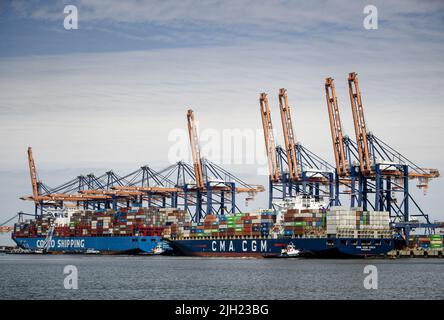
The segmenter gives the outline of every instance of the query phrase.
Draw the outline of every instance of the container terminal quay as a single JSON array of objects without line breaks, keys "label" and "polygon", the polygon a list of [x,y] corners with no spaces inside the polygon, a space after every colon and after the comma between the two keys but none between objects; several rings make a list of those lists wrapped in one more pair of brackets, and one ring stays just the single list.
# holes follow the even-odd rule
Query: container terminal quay
[{"label": "container terminal quay", "polygon": [[[37,168],[31,146],[27,152],[32,190],[32,194],[20,199],[34,203],[34,212],[20,212],[1,224],[1,232],[10,232],[17,248],[0,248],[8,253],[45,254],[50,253],[176,255],[216,257],[242,257],[246,256],[266,258],[318,257],[333,258],[398,257],[443,257],[443,222],[431,220],[426,208],[421,208],[412,193],[414,187],[426,191],[440,175],[439,170],[417,165],[368,129],[365,120],[363,103],[357,74],[353,72],[346,77],[350,101],[338,101],[334,79],[326,77],[324,88],[320,87],[319,93],[325,95],[325,111],[328,115],[331,136],[332,162],[325,160],[296,140],[289,99],[285,88],[278,91],[278,106],[284,145],[276,145],[267,92],[259,94],[258,105],[259,116],[262,121],[269,176],[266,186],[249,183],[201,155],[195,113],[190,109],[185,113],[193,164],[180,161],[159,170],[144,166],[128,174],[120,175],[112,171],[99,175],[80,175],[56,187],[50,187],[37,178]],[[250,212],[241,211],[240,202],[254,201],[256,194],[266,192],[268,196],[266,208]],[[354,131],[348,135],[343,130],[339,104],[350,104]]]}]

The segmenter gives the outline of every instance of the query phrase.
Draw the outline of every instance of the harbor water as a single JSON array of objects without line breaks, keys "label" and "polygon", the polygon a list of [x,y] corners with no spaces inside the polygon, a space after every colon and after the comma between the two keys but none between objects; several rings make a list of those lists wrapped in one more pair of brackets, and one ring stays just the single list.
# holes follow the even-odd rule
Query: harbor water
[{"label": "harbor water", "polygon": [[[149,300],[164,299],[351,299],[444,299],[444,259],[399,259],[395,260],[381,259],[320,260],[310,259],[262,259],[228,258],[205,258],[146,256],[55,255],[14,255],[0,254],[0,299],[145,299]],[[78,272],[78,289],[64,289],[64,268],[69,265],[75,266]],[[363,282],[368,275],[363,272],[366,265],[375,265],[377,272],[377,289],[367,289]]]}]

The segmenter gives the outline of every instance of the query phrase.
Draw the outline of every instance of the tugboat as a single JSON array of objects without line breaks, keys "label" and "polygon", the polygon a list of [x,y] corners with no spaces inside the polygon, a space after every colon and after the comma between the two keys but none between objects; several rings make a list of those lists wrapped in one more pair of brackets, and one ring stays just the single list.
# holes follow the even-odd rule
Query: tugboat
[{"label": "tugboat", "polygon": [[289,257],[287,258],[294,257],[298,257],[301,253],[301,251],[296,248],[293,244],[294,243],[289,243],[286,248],[282,249],[281,252],[281,257]]},{"label": "tugboat", "polygon": [[168,243],[162,241],[158,243],[157,243],[156,247],[152,250],[152,254],[155,255],[171,255],[173,254],[173,250],[172,249],[168,244]]},{"label": "tugboat", "polygon": [[165,253],[165,248],[164,250],[163,245],[160,241],[153,250],[153,254],[156,255],[161,255]]},{"label": "tugboat", "polygon": [[95,249],[88,249],[84,252],[87,254],[100,254],[100,251]]}]

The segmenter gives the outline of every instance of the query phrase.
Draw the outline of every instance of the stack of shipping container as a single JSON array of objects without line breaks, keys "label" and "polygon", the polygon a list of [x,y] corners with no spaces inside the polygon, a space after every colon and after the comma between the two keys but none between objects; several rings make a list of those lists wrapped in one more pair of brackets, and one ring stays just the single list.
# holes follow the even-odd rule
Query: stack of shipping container
[{"label": "stack of shipping container", "polygon": [[443,235],[439,234],[435,234],[431,235],[411,235],[409,241],[409,247],[412,248],[433,249],[442,249],[443,247]]},{"label": "stack of shipping container", "polygon": [[[59,237],[104,236],[125,236],[142,235],[146,236],[157,235],[162,235],[163,228],[167,225],[168,213],[166,209],[150,208],[135,207],[121,208],[117,211],[111,209],[94,211],[88,210],[80,210],[73,212],[69,220],[68,224],[56,224],[54,228],[54,236]],[[54,218],[42,217],[15,224],[14,232],[17,237],[46,237],[49,227],[53,224]],[[180,212],[178,209],[173,210]]]},{"label": "stack of shipping container", "polygon": [[218,237],[222,238],[229,237],[268,237],[275,222],[275,216],[270,210],[263,210],[256,213],[241,213],[226,215],[208,215],[199,222],[192,222],[188,220],[181,222],[180,221],[170,226],[172,238],[213,238]]},{"label": "stack of shipping container", "polygon": [[288,209],[283,215],[283,219],[284,235],[286,236],[299,237],[303,236],[314,237],[325,237],[325,231],[326,217],[325,210],[321,209]]},{"label": "stack of shipping container", "polygon": [[181,231],[189,222],[189,216],[186,211],[180,210],[176,208],[164,208],[159,210],[162,214],[163,217],[165,217],[164,224],[165,229],[163,230],[163,234],[164,238],[176,238]]},{"label": "stack of shipping container", "polygon": [[46,217],[44,218],[40,218],[33,220],[27,220],[23,222],[16,223],[14,226],[14,234],[18,237],[30,237],[47,236],[48,230],[54,219],[52,218]]},{"label": "stack of shipping container", "polygon": [[332,207],[327,214],[327,234],[343,238],[386,238],[391,236],[389,212],[383,211],[364,211],[360,208]]},{"label": "stack of shipping container", "polygon": [[441,249],[443,246],[443,236],[438,234],[434,234],[429,236],[430,240],[430,248],[433,249]]}]

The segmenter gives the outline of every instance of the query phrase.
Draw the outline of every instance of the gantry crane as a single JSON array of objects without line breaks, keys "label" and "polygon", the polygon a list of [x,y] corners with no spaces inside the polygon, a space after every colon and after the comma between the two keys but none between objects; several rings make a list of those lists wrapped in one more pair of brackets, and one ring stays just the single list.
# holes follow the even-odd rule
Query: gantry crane
[{"label": "gantry crane", "polygon": [[282,200],[300,194],[308,194],[318,198],[325,196],[329,196],[329,205],[333,197],[333,166],[306,148],[300,143],[296,142],[292,123],[291,112],[288,100],[286,89],[283,88],[279,90],[279,104],[284,138],[285,148],[279,146],[275,146],[272,124],[267,94],[263,92],[260,96],[260,108],[269,168],[269,207],[272,208],[274,200]]},{"label": "gantry crane", "polygon": [[[84,209],[91,209],[112,208],[116,210],[120,206],[128,206],[135,204],[141,205],[143,201],[147,202],[149,207],[153,206],[162,207],[177,207],[178,188],[171,187],[174,183],[147,166],[144,166],[137,170],[125,176],[121,177],[116,174],[111,170],[98,177],[93,174],[81,175],[55,188],[50,188],[37,179],[36,170],[31,147],[28,150],[28,159],[33,192],[33,196],[20,197],[21,199],[35,201],[36,213],[38,207],[43,215],[44,207],[63,208],[63,202],[75,202],[78,207],[83,206]],[[171,205],[167,204],[166,199],[171,197]]]},{"label": "gantry crane", "polygon": [[270,182],[279,182],[280,178],[280,174],[279,173],[280,169],[276,154],[276,148],[271,117],[270,111],[268,103],[268,98],[266,93],[261,93],[260,98],[261,117],[263,126],[264,135],[266,151],[268,163],[270,178]]},{"label": "gantry crane", "polygon": [[289,178],[295,182],[300,180],[297,158],[296,157],[296,146],[291,116],[290,108],[288,104],[287,91],[283,88],[279,90],[279,102],[282,124],[286,155],[289,173]]},{"label": "gantry crane", "polygon": [[[200,151],[195,118],[193,110],[189,109],[187,115],[188,130],[193,161],[193,171],[192,175],[184,162],[179,164],[178,172],[184,175],[183,180],[186,174],[194,179],[195,185],[184,182],[182,192],[185,196],[185,208],[189,210],[188,198],[190,197],[194,200],[195,212],[190,212],[193,220],[198,221],[206,215],[218,213],[220,214],[229,213],[235,213],[239,208],[236,203],[235,193],[248,193],[250,200],[256,193],[264,191],[264,186],[248,184],[244,182],[220,167],[206,159],[202,159]],[[227,207],[227,201],[231,206],[230,210]]]},{"label": "gantry crane", "polygon": [[27,151],[28,155],[28,161],[30,173],[31,182],[33,194],[33,199],[35,203],[36,210],[39,203],[39,194],[37,178],[36,169],[31,146],[30,148],[29,146]]},{"label": "gantry crane", "polygon": [[351,177],[353,165],[359,161],[357,144],[349,138],[349,136],[344,134],[339,109],[335,87],[333,78],[330,77],[325,80],[325,90],[330,127],[333,148],[336,167],[335,170],[335,196],[334,203],[337,207],[341,204],[340,199],[341,187],[345,186],[345,191],[341,193],[351,194],[351,202],[353,207],[356,196],[355,195],[355,179]]},{"label": "gantry crane", "polygon": [[188,129],[189,136],[194,168],[196,187],[202,192],[204,188],[204,180],[202,168],[202,163],[199,144],[197,133],[196,123],[195,120],[193,110],[189,109],[187,113],[187,117]]},{"label": "gantry crane", "polygon": [[349,175],[348,168],[348,160],[344,145],[344,139],[342,126],[337,100],[334,83],[334,80],[331,78],[327,78],[325,84],[326,95],[329,117],[333,147],[336,166],[336,173],[338,177],[345,177]]},{"label": "gantry crane", "polygon": [[[348,85],[356,142],[352,141],[349,137],[343,134],[333,79],[327,78],[325,84],[326,94],[334,153],[336,162],[337,182],[341,176],[350,179],[351,207],[359,206],[365,210],[388,211],[394,223],[404,226],[405,233],[408,237],[409,228],[415,226],[409,223],[410,217],[422,217],[427,221],[420,226],[435,227],[413,198],[409,190],[409,179],[420,179],[421,183],[417,186],[423,188],[427,186],[428,180],[438,177],[440,172],[436,169],[429,169],[421,168],[367,130],[357,74],[353,72],[348,75]],[[414,205],[418,212],[413,214],[411,212],[410,204]],[[338,182],[336,183],[336,198],[339,194]],[[374,194],[374,202],[370,198],[370,194]]]},{"label": "gantry crane", "polygon": [[77,206],[86,209],[97,210],[107,208],[127,207],[131,205],[166,208],[180,208],[188,212],[195,221],[208,214],[220,214],[234,212],[241,209],[237,206],[236,193],[246,193],[250,198],[258,192],[265,191],[262,186],[248,184],[219,166],[205,159],[201,159],[202,170],[209,173],[211,177],[203,178],[204,188],[198,190],[195,177],[194,167],[181,161],[157,172],[148,166],[144,166],[124,176],[119,176],[111,170],[97,177],[93,174],[81,175],[55,188],[51,188],[37,180],[34,161],[30,161],[31,177],[35,177],[33,187],[37,185],[37,196],[27,196],[20,199],[33,201],[37,198],[36,211],[39,207],[43,215],[43,208],[62,208],[65,202],[75,202]]},{"label": "gantry crane", "polygon": [[62,207],[64,202],[74,202],[97,201],[101,201],[106,200],[111,198],[104,195],[94,195],[72,194],[63,194],[53,193],[41,195],[39,191],[39,183],[37,180],[37,176],[36,169],[31,146],[28,149],[28,159],[33,195],[25,197],[21,197],[21,199],[26,200],[30,200],[34,201],[35,205],[35,216],[39,215],[38,214],[38,208],[40,207],[41,211],[40,212],[43,216],[43,211],[45,206],[58,207]]},{"label": "gantry crane", "polygon": [[[326,186],[328,190],[322,190],[324,195],[328,195],[331,203],[333,184],[332,166],[324,160],[309,151],[299,142],[295,142],[295,138],[291,115],[291,109],[288,101],[286,89],[282,88],[279,91],[279,102],[282,125],[285,145],[285,149],[289,174],[288,178],[291,184],[295,185],[296,193],[308,193],[318,198],[320,194],[320,186]],[[306,190],[307,184],[310,190]]]},{"label": "gantry crane", "polygon": [[362,103],[361,96],[358,83],[357,74],[353,72],[349,74],[348,83],[349,93],[353,119],[354,126],[359,158],[360,172],[365,176],[371,174],[372,171],[371,166],[369,151],[369,147],[367,139],[367,132]]},{"label": "gantry crane", "polygon": [[269,171],[269,200],[268,198],[269,208],[272,208],[274,197],[273,195],[275,191],[281,191],[283,198],[286,193],[285,183],[282,182],[286,179],[281,169],[283,165],[282,161],[284,150],[276,147],[273,128],[268,101],[268,97],[266,93],[261,93],[259,98],[261,116],[263,128],[266,152]]}]

